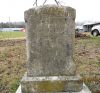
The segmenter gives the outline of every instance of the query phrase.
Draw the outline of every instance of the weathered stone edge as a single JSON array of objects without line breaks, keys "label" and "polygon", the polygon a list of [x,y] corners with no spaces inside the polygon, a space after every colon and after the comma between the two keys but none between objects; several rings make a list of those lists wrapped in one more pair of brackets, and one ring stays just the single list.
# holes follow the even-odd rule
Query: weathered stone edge
[{"label": "weathered stone edge", "polygon": [[27,74],[26,72],[21,81],[60,81],[58,80],[63,81],[67,81],[65,80],[70,81],[81,81],[82,79],[82,77],[78,75],[74,76],[47,76],[35,77],[31,77],[27,76]]}]

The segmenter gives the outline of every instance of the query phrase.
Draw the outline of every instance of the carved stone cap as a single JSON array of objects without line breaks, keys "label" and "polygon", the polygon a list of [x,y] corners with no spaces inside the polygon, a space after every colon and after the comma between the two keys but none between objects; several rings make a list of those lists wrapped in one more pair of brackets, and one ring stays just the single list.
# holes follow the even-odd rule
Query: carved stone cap
[{"label": "carved stone cap", "polygon": [[63,6],[51,5],[43,5],[45,6],[40,6],[32,8],[26,11],[25,12],[25,20],[27,20],[28,16],[26,15],[33,15],[34,13],[35,17],[37,15],[45,15],[48,16],[46,15],[50,16],[55,15],[53,16],[62,17],[71,17],[72,20],[75,20],[76,14],[76,13],[75,9],[72,8],[67,6]]}]

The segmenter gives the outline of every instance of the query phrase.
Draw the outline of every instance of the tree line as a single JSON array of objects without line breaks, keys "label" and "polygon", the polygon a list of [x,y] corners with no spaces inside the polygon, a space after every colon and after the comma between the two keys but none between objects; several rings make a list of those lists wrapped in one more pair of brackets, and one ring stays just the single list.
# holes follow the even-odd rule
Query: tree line
[{"label": "tree line", "polygon": [[3,22],[0,23],[0,28],[25,28],[25,23],[23,22],[9,22],[11,23],[7,22],[5,23]]}]

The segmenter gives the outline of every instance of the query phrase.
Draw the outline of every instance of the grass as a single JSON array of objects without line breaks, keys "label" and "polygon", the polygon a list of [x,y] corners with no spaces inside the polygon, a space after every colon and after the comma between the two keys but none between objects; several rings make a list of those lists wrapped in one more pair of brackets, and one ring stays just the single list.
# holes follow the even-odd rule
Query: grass
[{"label": "grass", "polygon": [[[83,39],[79,38],[75,39],[75,46],[74,59],[77,66],[77,70],[76,73],[80,74],[83,78],[83,80],[89,87],[93,92],[94,93],[100,93],[100,91],[97,85],[98,85],[98,82],[100,82],[100,50],[100,37],[89,37],[91,38]],[[10,46],[10,43],[8,47],[6,44],[6,46],[0,47],[0,93],[15,93],[16,90],[20,83],[20,81],[22,77],[26,71],[26,50],[25,43],[23,44],[24,43],[16,44],[16,42],[14,46]],[[9,42],[11,43],[13,42]],[[93,87],[94,86],[96,87]]]},{"label": "grass", "polygon": [[25,33],[23,32],[15,31],[17,32],[0,32],[0,39],[4,39],[17,38],[21,38],[25,37]]},{"label": "grass", "polygon": [[[83,72],[84,73],[88,73],[88,74],[92,72],[92,73],[96,74],[94,73],[99,74],[100,74],[99,70],[100,66],[99,68],[100,58],[100,37],[94,37],[96,38],[92,37],[87,39],[83,39],[77,40],[76,38],[75,51],[75,56],[74,54],[76,62],[79,66],[77,67],[82,70],[83,71],[82,72],[78,72],[78,73],[83,74],[81,73]],[[86,71],[89,70],[88,72]],[[94,71],[91,71],[92,70]]]},{"label": "grass", "polygon": [[23,74],[24,74],[26,69],[26,64],[25,66],[26,60],[25,45],[20,45],[22,46],[18,45],[14,45],[16,46],[1,47],[3,48],[0,47],[0,69],[1,67],[0,72],[0,93],[15,93],[16,90],[19,85],[21,79]]},{"label": "grass", "polygon": [[100,93],[100,37],[91,37],[87,39],[80,39],[82,38],[76,39],[75,44],[75,52],[74,59],[77,66],[77,73],[78,73],[83,77],[83,81],[87,84],[89,88],[92,92],[93,93]]}]

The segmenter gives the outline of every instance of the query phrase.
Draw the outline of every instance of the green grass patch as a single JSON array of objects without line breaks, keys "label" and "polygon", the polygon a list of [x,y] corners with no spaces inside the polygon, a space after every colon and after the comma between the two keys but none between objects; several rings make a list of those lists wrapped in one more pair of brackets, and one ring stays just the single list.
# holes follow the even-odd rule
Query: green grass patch
[{"label": "green grass patch", "polygon": [[0,39],[5,39],[16,38],[20,38],[25,37],[25,33],[23,32],[0,32]]},{"label": "green grass patch", "polygon": [[15,93],[19,85],[19,79],[15,79],[11,81],[10,87],[10,91],[11,93]]}]

